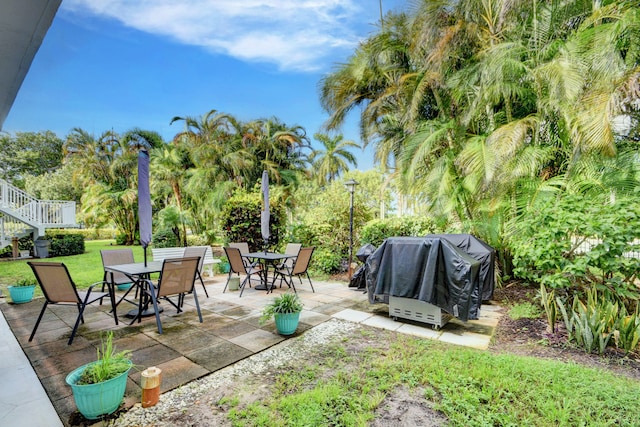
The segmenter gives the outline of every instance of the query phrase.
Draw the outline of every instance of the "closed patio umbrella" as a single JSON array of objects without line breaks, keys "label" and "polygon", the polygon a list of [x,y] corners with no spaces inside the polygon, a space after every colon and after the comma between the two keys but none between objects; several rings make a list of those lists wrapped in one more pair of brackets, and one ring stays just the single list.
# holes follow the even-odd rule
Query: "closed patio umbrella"
[{"label": "closed patio umbrella", "polygon": [[144,250],[144,264],[147,265],[147,249],[152,239],[152,213],[149,180],[149,153],[145,150],[140,150],[138,154],[138,210],[139,224],[140,242]]},{"label": "closed patio umbrella", "polygon": [[270,219],[269,191],[269,180],[268,175],[266,170],[263,172],[261,186],[263,206],[263,210],[261,212],[261,231],[262,237],[264,241],[264,247],[265,253],[267,249],[268,241],[270,235],[270,229],[269,225]]}]

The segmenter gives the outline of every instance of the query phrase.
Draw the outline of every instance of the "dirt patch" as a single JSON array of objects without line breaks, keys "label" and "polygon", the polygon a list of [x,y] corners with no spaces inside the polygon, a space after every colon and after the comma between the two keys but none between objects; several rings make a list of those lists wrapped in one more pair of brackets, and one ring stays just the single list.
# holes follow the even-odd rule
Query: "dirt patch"
[{"label": "dirt patch", "polygon": [[424,399],[422,389],[411,391],[404,387],[401,387],[388,394],[376,411],[371,427],[411,427],[415,426],[434,427],[442,426],[446,423],[447,418],[439,412],[431,408],[428,401]]}]

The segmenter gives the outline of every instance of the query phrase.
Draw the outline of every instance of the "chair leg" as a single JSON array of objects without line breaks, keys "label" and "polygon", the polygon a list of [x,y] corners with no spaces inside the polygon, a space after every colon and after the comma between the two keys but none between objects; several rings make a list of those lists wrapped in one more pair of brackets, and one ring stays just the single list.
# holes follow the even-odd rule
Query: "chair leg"
[{"label": "chair leg", "polygon": [[294,290],[294,293],[297,293],[296,286],[295,288],[293,276],[289,276],[289,280],[287,282],[288,286]]},{"label": "chair leg", "polygon": [[48,304],[48,301],[45,300],[45,302],[40,313],[33,330],[32,331],[31,336],[30,334],[29,342],[31,342],[35,334],[41,320],[43,316],[45,311]]},{"label": "chair leg", "polygon": [[202,278],[200,272],[197,272],[198,277],[201,283],[205,293],[206,297],[209,298],[209,296],[206,288]]},{"label": "chair leg", "polygon": [[240,293],[239,297],[241,297],[244,290],[244,288],[247,282],[250,282],[250,275],[247,275],[240,285]]},{"label": "chair leg", "polygon": [[[151,297],[154,308],[157,326],[159,334],[163,334],[162,328],[157,300],[154,287],[151,284],[149,291],[149,293]],[[140,312],[140,316],[141,318],[141,314]]]},{"label": "chair leg", "polygon": [[197,296],[197,292],[196,294],[195,286],[192,293],[195,301],[197,312],[199,317],[200,323],[203,323],[203,319],[202,317],[198,299]]},{"label": "chair leg", "polygon": [[[315,291],[309,275],[308,272],[305,272],[305,274],[306,274],[310,284],[313,292],[315,293]],[[300,280],[302,284],[302,279],[300,276]]]},{"label": "chair leg", "polygon": [[83,316],[84,310],[86,306],[86,304],[78,304],[79,312],[78,316],[74,325],[70,338],[69,337],[68,345],[71,345],[72,343],[78,328],[80,322],[84,323]]},{"label": "chair leg", "polygon": [[[117,309],[117,306],[115,302],[115,285],[113,284],[106,284],[109,288],[110,299],[112,307],[113,317],[114,315],[115,324],[118,325],[118,321],[116,309]],[[101,302],[102,304],[102,300],[101,298]]]}]

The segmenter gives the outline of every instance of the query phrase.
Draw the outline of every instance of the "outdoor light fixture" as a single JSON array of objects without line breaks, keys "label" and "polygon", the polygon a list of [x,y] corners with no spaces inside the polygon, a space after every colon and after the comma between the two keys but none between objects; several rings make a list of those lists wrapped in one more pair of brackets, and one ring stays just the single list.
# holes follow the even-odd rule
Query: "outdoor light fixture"
[{"label": "outdoor light fixture", "polygon": [[344,183],[345,187],[346,187],[350,194],[350,223],[349,230],[350,238],[349,253],[348,276],[350,282],[352,275],[353,248],[353,222],[354,200],[354,194],[356,186],[360,183],[353,179],[350,179]]}]

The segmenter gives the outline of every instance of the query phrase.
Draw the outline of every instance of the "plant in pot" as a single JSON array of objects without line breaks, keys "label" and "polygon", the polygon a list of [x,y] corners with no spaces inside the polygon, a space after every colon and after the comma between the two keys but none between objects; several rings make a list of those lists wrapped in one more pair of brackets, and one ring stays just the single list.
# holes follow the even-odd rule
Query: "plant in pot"
[{"label": "plant in pot", "polygon": [[26,303],[32,300],[37,282],[36,282],[35,278],[25,278],[17,281],[15,285],[8,286],[9,293],[14,304]]},{"label": "plant in pot", "polygon": [[117,352],[113,344],[113,332],[109,331],[101,342],[101,346],[97,350],[97,360],[82,366],[69,373],[66,378],[67,384],[71,386],[76,405],[80,413],[87,419],[97,419],[102,416],[111,414],[117,410],[124,397],[129,370],[133,367],[130,350]]},{"label": "plant in pot", "polygon": [[276,328],[279,334],[284,335],[291,335],[296,331],[299,321],[300,312],[303,310],[303,304],[296,293],[288,292],[275,297],[271,303],[264,307],[260,321],[262,324],[274,317]]}]

